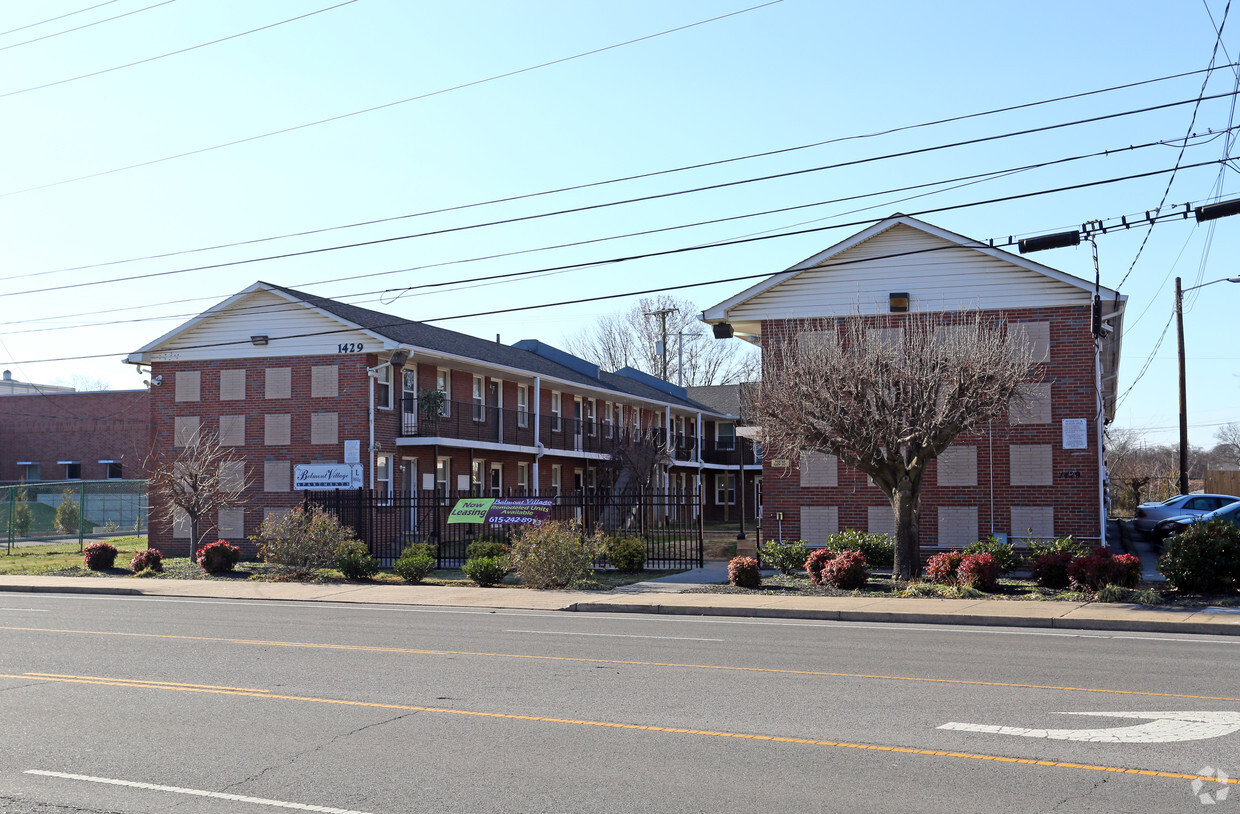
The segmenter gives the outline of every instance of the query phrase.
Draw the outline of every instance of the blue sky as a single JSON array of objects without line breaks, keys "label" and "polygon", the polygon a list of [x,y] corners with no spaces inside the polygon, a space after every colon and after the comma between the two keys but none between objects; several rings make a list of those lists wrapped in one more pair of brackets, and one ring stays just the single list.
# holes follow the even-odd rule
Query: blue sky
[{"label": "blue sky", "polygon": [[[46,0],[0,7],[0,151],[0,364],[28,382],[102,379],[114,387],[140,387],[140,377],[121,358],[211,304],[261,279],[421,319],[779,271],[863,227],[859,226],[497,283],[398,293],[409,286],[581,263],[981,201],[1181,166],[1166,199],[1170,205],[1238,195],[1235,170],[1215,164],[1225,153],[1233,96],[1023,136],[658,200],[288,258],[129,280],[117,279],[434,231],[788,172],[1198,98],[1205,73],[1064,102],[589,189],[151,260],[138,258],[419,213],[854,136],[1207,68],[1227,2],[1026,4],[889,2],[881,6],[786,0],[736,14],[757,2],[423,2],[312,0],[117,0],[71,15],[102,0]],[[1154,350],[1171,314],[1173,277],[1192,285],[1234,275],[1240,218],[1220,220],[1212,231],[1190,220],[1166,221],[1147,229],[1112,230],[1098,239],[1103,284],[1129,294],[1118,425],[1145,430],[1151,443],[1174,440],[1177,417],[1174,324]],[[923,215],[935,224],[981,240],[1061,231],[1091,220],[1142,217],[1161,202],[1169,175]],[[1240,420],[1234,322],[1240,287],[1221,283],[1186,298],[1190,438],[1208,446],[1218,423]],[[598,317],[631,304],[620,300],[437,323],[480,336],[562,342]],[[557,250],[531,250],[986,173],[1104,151],[1112,154],[987,179],[906,201],[906,192]],[[1085,246],[1036,254],[1037,261],[1092,280],[1091,250]],[[680,292],[704,307],[731,296],[749,283],[720,283]],[[1227,20],[1215,64],[1240,59],[1240,19]],[[1211,73],[1204,95],[1230,94],[1238,82],[1234,68]],[[117,172],[111,170],[245,139],[243,143]],[[302,125],[383,105],[388,107],[308,127]],[[112,71],[108,69],[184,49],[183,53]],[[1178,158],[1195,111],[1194,140]]]}]

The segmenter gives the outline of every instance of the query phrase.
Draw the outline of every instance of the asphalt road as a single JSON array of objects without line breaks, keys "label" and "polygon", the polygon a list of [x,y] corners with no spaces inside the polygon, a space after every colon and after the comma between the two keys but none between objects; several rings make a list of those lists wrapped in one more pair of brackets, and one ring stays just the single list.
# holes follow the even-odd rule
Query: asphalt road
[{"label": "asphalt road", "polygon": [[1240,641],[1225,638],[704,618],[579,614],[36,594],[0,595],[0,811],[17,814],[332,811],[394,814],[398,812],[1037,811],[1197,811],[1204,793],[1222,810],[1240,804],[1240,789],[1192,780],[1206,768],[1240,777],[1240,681],[1234,675]]}]

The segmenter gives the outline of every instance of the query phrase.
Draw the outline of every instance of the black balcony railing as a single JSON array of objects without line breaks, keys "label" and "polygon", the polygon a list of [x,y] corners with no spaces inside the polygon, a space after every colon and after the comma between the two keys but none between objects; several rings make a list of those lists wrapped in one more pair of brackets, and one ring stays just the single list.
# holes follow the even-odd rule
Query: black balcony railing
[{"label": "black balcony railing", "polygon": [[[530,411],[495,407],[472,402],[455,402],[409,397],[402,400],[402,417],[401,434],[406,437],[438,437],[509,444],[533,447],[538,440],[545,449],[609,454],[619,440],[630,437],[634,430],[614,424],[545,413],[540,417],[537,440],[535,436],[535,415]],[[751,443],[745,439],[724,439],[721,444],[711,437],[701,441],[701,461],[705,463],[736,465],[757,463]],[[691,434],[672,434],[669,449],[677,462],[698,461],[699,440]],[[648,431],[655,443],[668,444],[669,435],[664,428],[656,428]]]}]

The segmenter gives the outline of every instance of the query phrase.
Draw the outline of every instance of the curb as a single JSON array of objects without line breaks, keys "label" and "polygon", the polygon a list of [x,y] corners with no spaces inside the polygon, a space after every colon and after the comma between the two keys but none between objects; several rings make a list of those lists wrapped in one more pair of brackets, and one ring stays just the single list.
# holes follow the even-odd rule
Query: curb
[{"label": "curb", "polygon": [[564,610],[574,612],[708,616],[850,622],[1033,628],[1077,631],[1082,630],[1236,636],[1240,636],[1240,625],[1224,623],[1163,621],[1159,620],[1089,619],[1023,617],[999,617],[984,615],[913,613],[763,608],[743,608],[712,606],[620,605],[598,602],[584,602],[567,606]]},{"label": "curb", "polygon": [[0,585],[0,592],[29,593],[56,593],[139,596],[145,595],[140,589],[120,587],[104,587],[84,586],[80,588],[68,586],[4,585]]}]

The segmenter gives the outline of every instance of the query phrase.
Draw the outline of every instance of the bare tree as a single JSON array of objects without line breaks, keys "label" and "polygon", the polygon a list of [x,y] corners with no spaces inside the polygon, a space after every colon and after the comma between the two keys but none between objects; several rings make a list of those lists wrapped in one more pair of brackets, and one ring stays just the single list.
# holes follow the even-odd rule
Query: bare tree
[{"label": "bare tree", "polygon": [[757,350],[740,339],[714,340],[709,329],[699,319],[701,310],[690,300],[661,295],[656,298],[643,298],[628,311],[603,317],[596,325],[567,340],[567,347],[570,352],[611,371],[630,366],[654,376],[661,376],[663,359],[656,346],[663,336],[661,317],[648,315],[666,310],[668,379],[689,386],[737,383],[755,378],[757,363]]},{"label": "bare tree", "polygon": [[223,446],[217,436],[199,432],[174,456],[161,453],[150,456],[147,461],[148,489],[158,513],[173,526],[183,517],[190,525],[189,557],[193,562],[200,539],[201,520],[222,508],[237,504],[251,481],[245,470],[245,461],[232,448]]},{"label": "bare tree", "polygon": [[858,316],[843,319],[811,320],[790,326],[785,342],[768,344],[762,383],[751,407],[751,422],[760,426],[765,457],[798,460],[803,452],[829,453],[871,477],[890,499],[895,519],[896,536],[894,574],[901,579],[912,579],[919,571],[919,507],[925,467],[960,435],[1004,414],[1019,393],[1021,385],[1035,380],[1029,343],[1007,332],[1005,325],[978,313],[947,317],[917,313],[885,326]]},{"label": "bare tree", "polygon": [[663,439],[663,433],[657,428],[638,429],[619,428],[616,439],[610,445],[610,455],[603,465],[612,472],[612,482],[621,489],[648,492],[654,488],[656,476],[673,460],[671,454]]},{"label": "bare tree", "polygon": [[1228,465],[1240,465],[1240,422],[1232,422],[1223,425],[1217,429],[1215,435],[1218,445],[1215,450],[1226,455]]}]

